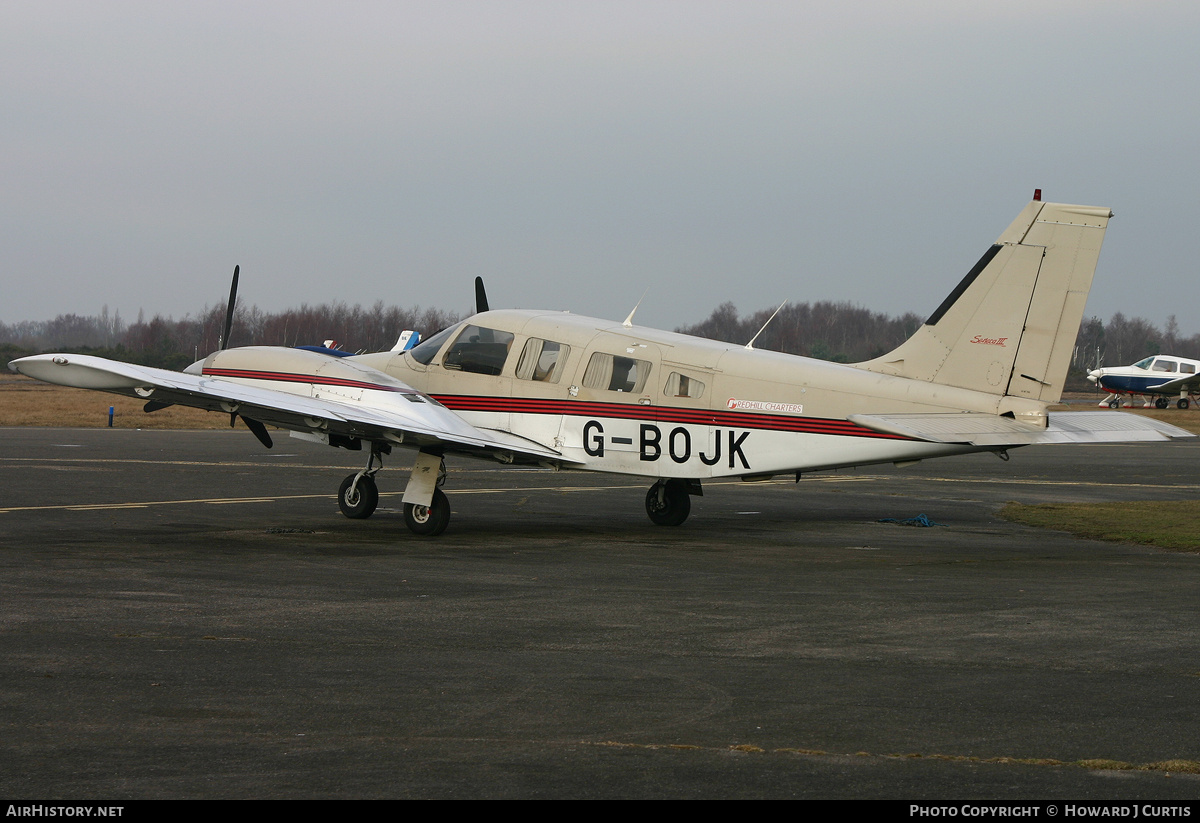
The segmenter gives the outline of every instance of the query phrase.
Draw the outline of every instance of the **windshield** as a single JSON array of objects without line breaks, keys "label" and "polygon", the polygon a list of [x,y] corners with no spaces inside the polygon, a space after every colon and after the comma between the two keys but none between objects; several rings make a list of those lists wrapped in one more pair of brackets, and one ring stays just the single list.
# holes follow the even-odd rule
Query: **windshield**
[{"label": "windshield", "polygon": [[417,345],[409,352],[414,359],[424,365],[429,365],[445,342],[460,328],[461,324],[456,324],[440,331]]}]

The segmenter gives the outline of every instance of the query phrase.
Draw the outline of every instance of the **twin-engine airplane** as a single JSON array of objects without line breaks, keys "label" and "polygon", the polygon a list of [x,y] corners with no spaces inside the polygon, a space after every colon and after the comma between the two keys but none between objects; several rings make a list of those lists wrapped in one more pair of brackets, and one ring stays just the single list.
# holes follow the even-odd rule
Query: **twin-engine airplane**
[{"label": "twin-engine airplane", "polygon": [[1169,397],[1177,397],[1176,404],[1179,409],[1186,409],[1196,400],[1193,396],[1200,388],[1200,361],[1168,355],[1149,356],[1130,366],[1093,369],[1087,378],[1110,393],[1098,405],[1119,408],[1121,395],[1146,397],[1146,407],[1151,405],[1151,397],[1156,408],[1163,409],[1169,407]]},{"label": "twin-engine airplane", "polygon": [[[478,313],[410,348],[361,355],[275,347],[222,348],[178,374],[84,355],[44,354],[12,361],[12,369],[44,381],[144,398],[148,412],[177,403],[240,416],[265,447],[271,446],[268,424],[332,446],[370,451],[365,467],[342,482],[338,504],[348,518],[370,517],[379,499],[375,476],[394,446],[417,452],[403,497],[405,523],[416,535],[439,535],[450,520],[450,503],[441,490],[446,456],[461,455],[505,463],[639,475],[655,478],[644,504],[653,523],[683,524],[704,480],[729,477],[756,480],[805,472],[990,451],[1004,457],[1012,447],[1043,443],[1146,441],[1192,437],[1181,429],[1137,416],[1107,412],[1047,412],[1059,397],[1110,213],[1110,209],[1040,202],[1040,191],[913,336],[890,354],[849,366],[632,326],[560,312],[488,309],[481,281],[476,280]],[[227,340],[235,297],[231,294],[223,342]]]}]

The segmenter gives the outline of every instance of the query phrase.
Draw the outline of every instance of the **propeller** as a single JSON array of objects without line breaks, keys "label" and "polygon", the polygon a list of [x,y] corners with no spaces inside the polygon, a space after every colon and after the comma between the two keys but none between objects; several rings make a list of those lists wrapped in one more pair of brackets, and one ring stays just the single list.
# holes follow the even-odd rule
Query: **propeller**
[{"label": "propeller", "polygon": [[229,339],[234,315],[237,289],[240,271],[240,264],[235,266],[228,303],[226,319],[223,334],[219,341],[218,350],[222,350],[228,346]]},{"label": "propeller", "polygon": [[478,276],[475,279],[476,313],[482,313],[490,310],[482,277]]}]

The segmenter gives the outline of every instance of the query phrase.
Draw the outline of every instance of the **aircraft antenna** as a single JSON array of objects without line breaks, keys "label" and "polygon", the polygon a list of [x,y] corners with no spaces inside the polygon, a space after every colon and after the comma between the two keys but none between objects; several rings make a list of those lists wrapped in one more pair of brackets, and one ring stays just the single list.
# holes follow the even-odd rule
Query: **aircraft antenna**
[{"label": "aircraft antenna", "polygon": [[649,286],[647,286],[642,295],[622,324],[624,328],[631,328],[634,315],[647,294],[649,290]]},{"label": "aircraft antenna", "polygon": [[744,347],[748,350],[753,350],[753,343],[762,333],[787,303],[789,301],[785,299],[760,329]]},{"label": "aircraft antenna", "polygon": [[234,315],[237,289],[240,270],[240,264],[235,266],[228,303],[226,320],[223,333],[219,341],[218,350],[223,350],[228,344]]}]

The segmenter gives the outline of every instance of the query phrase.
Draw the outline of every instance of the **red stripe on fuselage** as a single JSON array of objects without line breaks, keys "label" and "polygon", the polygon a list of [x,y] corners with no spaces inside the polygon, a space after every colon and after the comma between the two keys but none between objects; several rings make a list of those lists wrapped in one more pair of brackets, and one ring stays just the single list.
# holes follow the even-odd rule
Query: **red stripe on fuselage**
[{"label": "red stripe on fuselage", "polygon": [[779,431],[904,440],[911,439],[896,435],[877,432],[844,420],[796,417],[754,413],[584,401],[448,395],[432,395],[435,399],[451,410],[503,413],[548,414],[582,417],[598,417],[643,420],[652,423],[677,423]]}]

